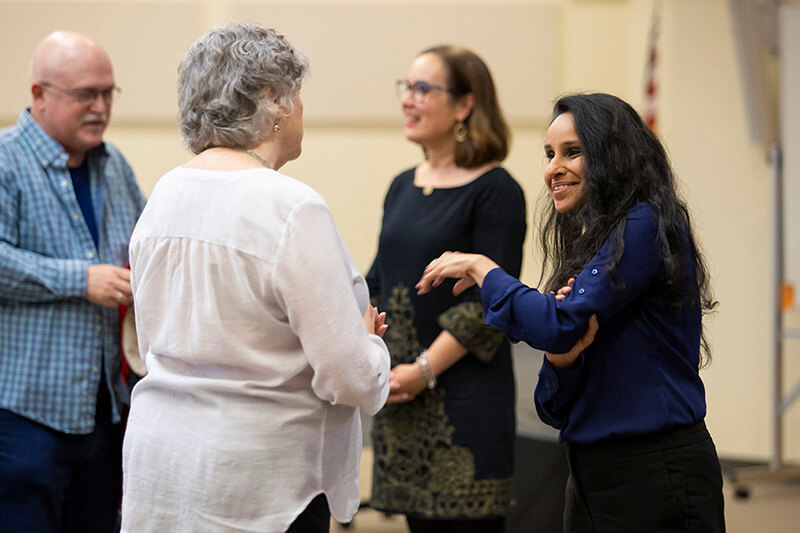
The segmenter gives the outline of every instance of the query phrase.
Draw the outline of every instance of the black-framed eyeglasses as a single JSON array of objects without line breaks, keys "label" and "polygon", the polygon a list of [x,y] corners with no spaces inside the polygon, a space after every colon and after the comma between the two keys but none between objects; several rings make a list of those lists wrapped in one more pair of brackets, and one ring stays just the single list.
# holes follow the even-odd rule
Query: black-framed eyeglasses
[{"label": "black-framed eyeglasses", "polygon": [[121,88],[114,86],[104,89],[89,88],[79,89],[65,89],[48,82],[43,81],[39,83],[44,87],[50,88],[72,97],[81,104],[87,106],[91,106],[97,99],[100,95],[105,103],[109,104],[114,100],[118,98],[121,93]]},{"label": "black-framed eyeglasses", "polygon": [[410,93],[411,97],[414,102],[419,104],[424,103],[428,94],[433,91],[438,91],[451,93],[450,89],[440,86],[421,81],[410,83],[405,80],[397,80],[395,84],[397,97],[402,101],[406,94]]}]

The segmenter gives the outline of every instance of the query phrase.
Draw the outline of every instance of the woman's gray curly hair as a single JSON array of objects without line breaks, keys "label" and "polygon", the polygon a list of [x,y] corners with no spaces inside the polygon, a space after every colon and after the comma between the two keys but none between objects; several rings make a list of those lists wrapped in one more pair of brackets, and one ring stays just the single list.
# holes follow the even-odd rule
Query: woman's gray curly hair
[{"label": "woman's gray curly hair", "polygon": [[256,24],[235,24],[213,30],[196,40],[183,57],[179,66],[178,97],[180,129],[187,147],[195,154],[212,147],[246,148],[256,145],[263,139],[266,129],[271,128],[285,108],[293,111],[292,98],[310,68],[308,59],[275,31]]}]

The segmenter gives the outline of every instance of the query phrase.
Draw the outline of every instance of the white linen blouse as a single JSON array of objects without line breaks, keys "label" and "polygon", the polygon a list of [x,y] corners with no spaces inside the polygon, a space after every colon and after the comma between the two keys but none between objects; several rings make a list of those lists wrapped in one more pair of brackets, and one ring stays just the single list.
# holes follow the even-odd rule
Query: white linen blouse
[{"label": "white linen blouse", "polygon": [[139,345],[148,373],[134,388],[123,453],[124,480],[121,530],[129,532],[284,532],[315,496],[325,492],[333,518],[349,522],[359,506],[358,470],[362,443],[359,407],[373,415],[386,402],[389,385],[389,353],[381,338],[367,333],[362,317],[368,303],[368,288],[336,230],[331,214],[322,197],[307,185],[273,170],[211,171],[178,167],[160,179],[136,226],[129,247]]}]

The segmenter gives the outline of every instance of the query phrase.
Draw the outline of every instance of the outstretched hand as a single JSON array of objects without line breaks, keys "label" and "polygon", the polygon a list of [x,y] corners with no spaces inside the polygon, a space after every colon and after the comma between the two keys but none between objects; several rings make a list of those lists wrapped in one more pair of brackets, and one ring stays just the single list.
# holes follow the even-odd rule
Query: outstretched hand
[{"label": "outstretched hand", "polygon": [[588,329],[584,335],[569,352],[562,354],[558,354],[544,353],[551,365],[557,368],[567,368],[573,365],[580,353],[593,343],[599,324],[597,320],[596,315],[592,315],[589,320]]},{"label": "outstretched hand", "polygon": [[477,284],[480,288],[487,273],[491,270],[498,267],[497,263],[485,256],[478,254],[469,254],[447,251],[429,263],[416,286],[419,295],[425,294],[433,288],[438,286],[447,278],[454,278],[458,280],[453,288],[453,294],[458,295],[471,286]]}]

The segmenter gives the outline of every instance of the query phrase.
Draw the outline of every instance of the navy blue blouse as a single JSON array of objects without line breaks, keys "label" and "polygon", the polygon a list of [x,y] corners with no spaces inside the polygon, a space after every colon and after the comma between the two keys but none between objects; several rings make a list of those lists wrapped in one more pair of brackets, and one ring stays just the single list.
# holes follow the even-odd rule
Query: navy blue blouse
[{"label": "navy blue blouse", "polygon": [[[585,333],[591,315],[596,313],[600,326],[593,344],[583,351],[573,366],[567,369],[557,369],[544,359],[534,397],[538,414],[543,421],[560,430],[561,441],[587,443],[620,436],[657,432],[703,420],[706,409],[704,388],[698,373],[702,313],[698,305],[677,311],[664,296],[663,265],[656,247],[657,220],[649,204],[642,203],[630,210],[626,217],[623,255],[612,280],[606,269],[611,249],[611,241],[606,241],[592,259],[575,278],[572,292],[559,303],[552,294],[543,294],[526,286],[499,268],[490,271],[485,278],[481,293],[487,324],[506,332],[512,340],[526,342],[535,348],[552,353],[567,353]],[[693,257],[688,257],[683,271],[690,281],[695,277]]]}]

